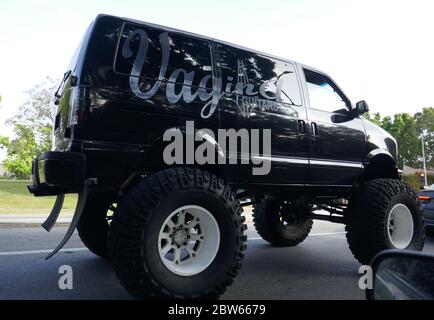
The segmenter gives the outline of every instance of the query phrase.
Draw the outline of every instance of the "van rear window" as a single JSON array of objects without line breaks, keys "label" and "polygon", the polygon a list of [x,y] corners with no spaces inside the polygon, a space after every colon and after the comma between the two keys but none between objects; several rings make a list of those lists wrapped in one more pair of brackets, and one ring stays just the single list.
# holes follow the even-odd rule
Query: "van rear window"
[{"label": "van rear window", "polygon": [[[200,86],[203,78],[212,74],[211,50],[209,42],[205,40],[153,28],[127,23],[124,26],[121,36],[118,50],[116,54],[115,71],[122,74],[137,76],[154,80],[158,79],[161,72],[163,81],[170,81],[170,77],[175,73],[188,74],[194,71],[191,84],[193,86]],[[173,81],[183,83],[184,79],[178,75]],[[201,84],[212,88],[212,81]]]}]

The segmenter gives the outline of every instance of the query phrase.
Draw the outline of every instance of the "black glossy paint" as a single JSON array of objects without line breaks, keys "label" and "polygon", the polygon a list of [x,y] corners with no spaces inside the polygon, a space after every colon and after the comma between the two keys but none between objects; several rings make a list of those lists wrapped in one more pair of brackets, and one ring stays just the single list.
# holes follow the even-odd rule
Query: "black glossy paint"
[{"label": "black glossy paint", "polygon": [[[366,140],[365,129],[362,119],[351,112],[351,105],[349,100],[332,80],[326,76],[303,67],[304,81],[309,82],[311,78],[321,78],[331,84],[341,97],[345,107],[337,110],[333,112],[325,111],[327,106],[318,106],[320,109],[309,107],[308,110],[309,125],[311,142],[310,147],[310,157],[311,163],[309,172],[308,183],[315,185],[328,185],[333,184],[348,185],[352,185],[360,175],[363,169],[360,164],[357,169],[357,163],[361,164],[364,161],[366,153]],[[313,161],[320,161],[324,164],[327,160],[327,165],[318,164]],[[341,162],[348,162],[348,166],[343,166]]]},{"label": "black glossy paint", "polygon": [[[369,155],[390,154],[396,158],[396,143],[393,138],[377,127],[355,116],[350,112],[330,113],[309,108],[302,68],[299,64],[226,43],[168,28],[102,15],[97,18],[86,33],[77,57],[69,68],[73,74],[65,80],[58,110],[58,118],[55,134],[55,150],[81,152],[87,159],[86,176],[98,178],[101,185],[116,188],[135,172],[156,170],[163,167],[162,150],[162,135],[169,128],[183,129],[187,120],[194,120],[196,129],[207,128],[215,131],[220,128],[272,129],[272,170],[269,176],[252,176],[250,166],[224,166],[216,168],[207,168],[224,176],[231,183],[248,189],[262,185],[302,186],[311,185],[352,186],[370,160]],[[360,163],[359,168],[341,166],[338,162]],[[309,165],[309,160],[323,162]],[[313,124],[317,126],[316,131],[311,128]],[[74,116],[78,123],[72,124]]]}]

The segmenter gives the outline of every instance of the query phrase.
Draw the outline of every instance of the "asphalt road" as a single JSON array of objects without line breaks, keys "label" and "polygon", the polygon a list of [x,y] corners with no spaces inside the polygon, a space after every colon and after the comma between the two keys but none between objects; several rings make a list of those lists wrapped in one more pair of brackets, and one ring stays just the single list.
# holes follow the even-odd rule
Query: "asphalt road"
[{"label": "asphalt road", "polygon": [[[358,270],[360,265],[352,256],[348,248],[342,226],[324,222],[316,222],[311,236],[300,246],[293,248],[274,248],[259,238],[249,222],[248,248],[242,270],[234,283],[221,299],[316,299],[348,299],[355,300],[364,299],[364,293],[358,287]],[[47,262],[44,258],[49,250],[56,246],[66,231],[66,227],[56,227],[50,234],[37,227],[24,227],[14,228],[0,228],[0,300],[15,299],[132,299],[118,282],[109,262],[102,260],[86,250],[76,234],[67,245],[66,249]],[[64,265],[73,267],[73,290],[59,290],[59,268]],[[434,239],[427,239],[425,251],[434,253]]]}]

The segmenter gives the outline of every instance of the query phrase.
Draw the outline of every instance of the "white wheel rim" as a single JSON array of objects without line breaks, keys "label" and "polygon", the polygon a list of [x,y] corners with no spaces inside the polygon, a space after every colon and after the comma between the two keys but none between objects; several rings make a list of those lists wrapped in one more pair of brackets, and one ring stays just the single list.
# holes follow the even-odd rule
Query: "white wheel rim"
[{"label": "white wheel rim", "polygon": [[220,245],[220,232],[218,224],[213,215],[207,210],[202,207],[190,205],[178,209],[169,215],[162,227],[159,234],[158,247],[161,259],[165,266],[172,272],[181,276],[193,276],[202,272],[208,268],[214,260],[217,255]]},{"label": "white wheel rim", "polygon": [[389,214],[388,223],[388,233],[389,239],[393,246],[397,249],[406,249],[410,245],[413,238],[414,232],[414,225],[413,218],[411,212],[408,207],[403,204],[396,204],[392,209]]}]

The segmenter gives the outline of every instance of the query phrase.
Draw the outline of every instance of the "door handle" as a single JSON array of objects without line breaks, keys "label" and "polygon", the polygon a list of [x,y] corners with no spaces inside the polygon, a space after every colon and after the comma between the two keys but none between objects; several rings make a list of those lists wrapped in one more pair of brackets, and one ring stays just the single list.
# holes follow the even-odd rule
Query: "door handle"
[{"label": "door handle", "polygon": [[306,122],[303,120],[298,120],[298,128],[299,134],[305,135],[306,133]]},{"label": "door handle", "polygon": [[314,136],[318,136],[318,127],[316,123],[314,122],[312,122],[311,125],[312,135]]}]

